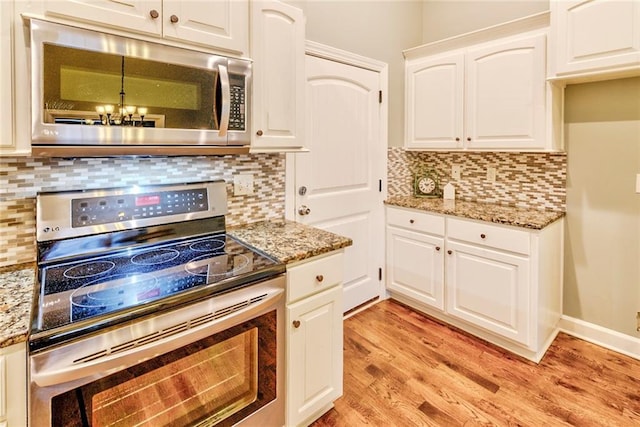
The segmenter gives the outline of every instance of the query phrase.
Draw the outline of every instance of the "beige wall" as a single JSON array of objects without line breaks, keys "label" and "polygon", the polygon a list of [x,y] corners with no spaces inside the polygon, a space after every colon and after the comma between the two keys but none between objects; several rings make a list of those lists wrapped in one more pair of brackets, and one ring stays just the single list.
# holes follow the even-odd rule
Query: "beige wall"
[{"label": "beige wall", "polygon": [[537,13],[547,11],[549,7],[549,0],[511,0],[493,1],[477,0],[473,1],[443,0],[425,0],[423,11],[423,44],[454,36],[520,18]]},{"label": "beige wall", "polygon": [[626,334],[640,337],[640,333],[636,332],[636,312],[640,311],[640,194],[635,194],[635,179],[640,170],[640,77],[569,86],[566,90],[565,117],[565,140],[568,157],[567,200],[567,214],[565,244],[564,314]]},{"label": "beige wall", "polygon": [[307,39],[385,62],[389,65],[389,145],[402,146],[404,135],[404,68],[402,50],[421,44],[422,30],[422,0],[385,0],[379,1],[363,0],[289,0],[287,2],[303,9],[307,20],[306,27]]}]

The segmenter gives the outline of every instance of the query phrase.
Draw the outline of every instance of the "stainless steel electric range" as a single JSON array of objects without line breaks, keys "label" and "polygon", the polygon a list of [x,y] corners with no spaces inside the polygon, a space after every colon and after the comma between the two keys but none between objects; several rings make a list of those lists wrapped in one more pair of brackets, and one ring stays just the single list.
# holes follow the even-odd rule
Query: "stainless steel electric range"
[{"label": "stainless steel electric range", "polygon": [[225,217],[227,212],[226,185],[222,180],[186,184],[38,194],[37,203],[38,279],[29,344],[30,362],[30,424],[71,426],[128,425],[162,426],[284,423],[282,387],[282,335],[285,265],[226,234]]}]

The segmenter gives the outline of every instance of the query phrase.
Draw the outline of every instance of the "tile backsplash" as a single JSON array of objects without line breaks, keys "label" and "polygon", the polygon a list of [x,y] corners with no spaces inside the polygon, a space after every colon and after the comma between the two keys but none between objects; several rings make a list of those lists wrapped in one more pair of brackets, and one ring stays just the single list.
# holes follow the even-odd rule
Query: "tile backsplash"
[{"label": "tile backsplash", "polygon": [[[439,174],[441,187],[451,181],[456,189],[456,199],[535,209],[565,211],[566,201],[566,176],[567,162],[566,153],[473,152],[421,152],[407,151],[400,147],[390,147],[388,151],[388,196],[411,195],[413,190],[413,174],[424,168],[433,169]],[[457,182],[451,178],[451,168],[453,164],[461,166],[461,179]],[[487,167],[497,168],[496,182],[487,181]]]},{"label": "tile backsplash", "polygon": [[[38,192],[105,188],[122,186],[179,183],[224,179],[227,184],[229,214],[226,218],[228,226],[275,218],[284,217],[285,154],[261,154],[216,157],[160,157],[138,158],[58,159],[22,157],[0,157],[0,266],[34,261],[36,256],[35,239],[35,197]],[[233,196],[233,176],[240,173],[254,175],[255,194],[247,196]]]}]

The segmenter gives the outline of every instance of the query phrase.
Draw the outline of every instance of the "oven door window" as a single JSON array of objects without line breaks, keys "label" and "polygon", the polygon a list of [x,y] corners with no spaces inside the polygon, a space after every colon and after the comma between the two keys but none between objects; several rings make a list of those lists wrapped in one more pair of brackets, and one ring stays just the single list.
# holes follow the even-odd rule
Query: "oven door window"
[{"label": "oven door window", "polygon": [[274,311],[229,329],[132,367],[56,396],[52,400],[52,426],[194,426],[231,425],[241,420],[276,398],[276,312]]}]

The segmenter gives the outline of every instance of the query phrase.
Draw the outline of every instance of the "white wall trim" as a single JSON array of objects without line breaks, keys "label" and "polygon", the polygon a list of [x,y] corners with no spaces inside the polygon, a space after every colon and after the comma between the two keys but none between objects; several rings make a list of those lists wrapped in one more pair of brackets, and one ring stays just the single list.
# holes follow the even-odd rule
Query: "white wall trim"
[{"label": "white wall trim", "polygon": [[636,338],[601,326],[568,316],[562,315],[560,322],[560,330],[568,334],[600,346],[636,359],[640,360],[640,338]]},{"label": "white wall trim", "polygon": [[319,43],[314,41],[306,40],[306,54],[345,64],[378,72],[381,72],[389,67],[387,63],[370,58],[344,50]]}]

